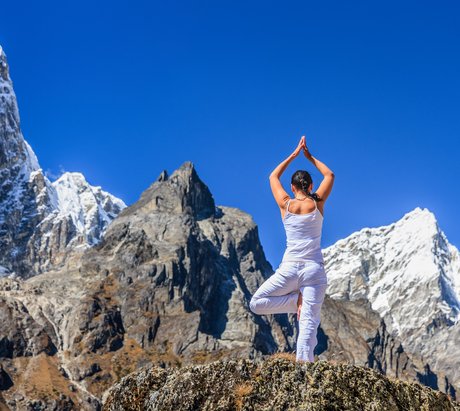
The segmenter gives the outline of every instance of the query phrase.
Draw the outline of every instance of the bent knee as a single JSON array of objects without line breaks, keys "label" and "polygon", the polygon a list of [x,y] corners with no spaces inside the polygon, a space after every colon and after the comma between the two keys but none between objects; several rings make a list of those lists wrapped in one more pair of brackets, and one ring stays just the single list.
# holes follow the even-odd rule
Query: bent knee
[{"label": "bent knee", "polygon": [[256,314],[259,314],[259,308],[257,302],[257,298],[253,298],[255,297],[253,296],[250,301],[249,306],[251,311]]}]

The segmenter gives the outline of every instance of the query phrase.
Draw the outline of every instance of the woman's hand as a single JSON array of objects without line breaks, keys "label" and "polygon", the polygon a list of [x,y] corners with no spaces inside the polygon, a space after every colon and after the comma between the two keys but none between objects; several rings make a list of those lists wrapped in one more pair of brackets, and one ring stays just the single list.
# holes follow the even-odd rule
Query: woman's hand
[{"label": "woman's hand", "polygon": [[[323,180],[320,185],[316,191],[316,195],[317,193],[321,199],[323,204],[331,192],[335,177],[334,173],[322,162],[313,156],[310,152],[304,139],[304,143],[302,147],[305,156],[320,172],[323,176]],[[321,212],[324,210],[320,210]]]},{"label": "woman's hand", "polygon": [[309,151],[308,147],[306,145],[305,136],[303,136],[303,143],[304,143],[302,147],[303,151],[304,154],[307,159],[311,161],[312,160],[312,156],[310,152]]},{"label": "woman's hand", "polygon": [[294,151],[291,155],[291,156],[295,158],[296,157],[299,155],[300,151],[304,149],[305,146],[306,148],[305,141],[305,136],[302,136],[298,144],[298,145]]}]

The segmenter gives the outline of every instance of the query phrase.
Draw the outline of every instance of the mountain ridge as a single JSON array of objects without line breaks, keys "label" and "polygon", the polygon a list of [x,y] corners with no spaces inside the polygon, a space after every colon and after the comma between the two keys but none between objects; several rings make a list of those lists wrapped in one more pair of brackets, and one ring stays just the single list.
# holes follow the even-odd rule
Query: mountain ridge
[{"label": "mountain ridge", "polygon": [[0,47],[0,276],[14,276],[27,278],[63,264],[73,249],[92,246],[99,241],[106,227],[127,204],[99,187],[90,185],[80,172],[65,173],[53,182],[45,175],[32,148],[22,135],[18,105],[9,72],[9,68],[4,50]]}]

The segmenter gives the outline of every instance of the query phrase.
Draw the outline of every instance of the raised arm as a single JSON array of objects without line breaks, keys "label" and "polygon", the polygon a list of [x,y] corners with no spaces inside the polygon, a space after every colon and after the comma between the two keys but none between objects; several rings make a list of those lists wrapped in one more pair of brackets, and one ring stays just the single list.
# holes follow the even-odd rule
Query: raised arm
[{"label": "raised arm", "polygon": [[290,162],[296,158],[302,150],[305,145],[305,137],[302,137],[300,140],[298,145],[292,154],[291,154],[276,167],[272,172],[269,177],[270,185],[273,195],[276,201],[280,208],[284,208],[285,203],[290,197],[284,189],[280,181],[281,176],[288,166]]},{"label": "raised arm", "polygon": [[334,183],[335,175],[332,170],[328,168],[325,164],[318,159],[313,156],[309,151],[304,140],[303,151],[305,156],[318,170],[323,176],[323,179],[317,190],[315,191],[324,203],[328,197],[331,192]]}]

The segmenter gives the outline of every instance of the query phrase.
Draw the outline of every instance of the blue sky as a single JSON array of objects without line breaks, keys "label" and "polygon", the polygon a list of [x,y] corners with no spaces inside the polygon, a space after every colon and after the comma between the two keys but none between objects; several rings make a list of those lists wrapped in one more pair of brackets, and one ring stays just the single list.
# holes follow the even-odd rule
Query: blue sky
[{"label": "blue sky", "polygon": [[[326,206],[322,246],[327,246],[361,228],[389,224],[417,206],[430,208],[451,242],[460,247],[458,160],[460,149],[460,5],[455,1],[355,2],[222,2],[90,1],[69,2],[45,1],[41,2],[10,2],[2,6],[0,41],[7,55],[18,100],[24,136],[34,149],[44,170],[56,175],[62,170],[83,172],[91,184],[98,185],[133,204],[164,168],[171,172],[187,160],[191,160],[219,204],[237,207],[251,214],[258,225],[265,253],[274,267],[279,263],[286,243],[279,210],[272,198],[267,178],[273,168],[292,151],[301,135],[305,134],[312,153],[331,167],[336,175],[336,184]],[[283,181],[288,189],[289,177],[297,169],[311,170],[318,185],[320,176],[305,159],[298,158],[286,172]]]}]

